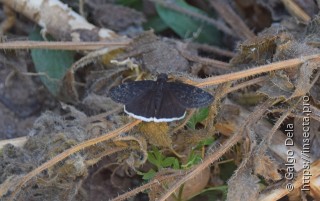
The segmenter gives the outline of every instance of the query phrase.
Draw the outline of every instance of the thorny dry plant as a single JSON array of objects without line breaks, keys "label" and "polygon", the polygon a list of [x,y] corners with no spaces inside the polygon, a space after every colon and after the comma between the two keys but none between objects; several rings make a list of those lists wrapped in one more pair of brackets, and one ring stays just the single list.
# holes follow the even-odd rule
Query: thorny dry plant
[{"label": "thorny dry plant", "polygon": [[[218,85],[215,94],[215,102],[211,105],[207,119],[200,129],[192,131],[184,129],[185,121],[180,124],[146,124],[137,120],[130,122],[127,117],[118,116],[119,109],[93,116],[88,116],[70,105],[61,107],[68,113],[62,117],[49,113],[42,115],[36,122],[24,149],[26,153],[8,144],[2,151],[7,161],[14,163],[9,156],[24,158],[25,166],[20,169],[22,173],[8,176],[0,186],[0,198],[11,200],[22,200],[30,194],[45,196],[71,200],[81,193],[81,184],[88,174],[88,168],[109,156],[116,156],[116,172],[122,167],[127,174],[131,170],[136,170],[146,162],[148,147],[152,144],[168,149],[183,160],[183,155],[175,152],[173,144],[180,146],[187,143],[190,147],[184,149],[190,152],[190,148],[206,136],[219,132],[229,137],[219,145],[207,150],[201,162],[187,169],[174,170],[168,169],[159,170],[153,179],[145,184],[115,198],[112,200],[123,200],[131,198],[140,192],[148,190],[150,199],[163,201],[178,193],[190,181],[205,172],[214,163],[229,152],[238,142],[248,147],[244,157],[240,157],[239,167],[228,183],[229,189],[227,200],[274,200],[282,197],[288,193],[284,187],[286,181],[281,181],[283,177],[279,173],[280,165],[273,155],[269,155],[270,150],[277,153],[282,160],[286,150],[277,150],[282,139],[281,126],[288,120],[301,121],[301,113],[302,98],[307,94],[315,99],[311,107],[314,114],[319,114],[319,90],[318,83],[320,73],[319,69],[320,55],[311,37],[301,42],[285,30],[268,30],[256,37],[237,16],[229,5],[218,0],[216,5],[209,1],[218,10],[229,10],[220,13],[233,30],[241,27],[239,38],[247,39],[239,45],[239,52],[235,55],[229,52],[225,52],[218,48],[214,50],[222,55],[232,57],[230,64],[212,59],[201,57],[188,50],[188,44],[167,39],[163,40],[156,37],[150,31],[133,40],[125,39],[115,42],[73,42],[69,44],[30,42],[2,43],[0,47],[5,49],[26,48],[45,48],[84,50],[100,49],[88,54],[73,64],[65,76],[63,82],[64,89],[61,89],[60,99],[70,103],[81,103],[92,104],[93,98],[97,104],[107,100],[102,98],[101,91],[105,92],[104,84],[108,88],[130,78],[137,79],[146,78],[159,71],[170,73],[172,77],[192,85],[212,90],[214,85]],[[235,107],[235,103],[230,103],[226,96],[239,89],[252,87],[259,85],[259,100],[263,102],[256,105],[250,113],[237,105],[238,119],[226,121],[222,111],[228,106]],[[110,67],[103,76],[90,75],[88,80],[96,80],[86,87],[89,95],[83,98],[78,87],[77,73],[91,68],[90,63],[101,61]],[[235,35],[230,28],[216,21],[163,2],[162,5],[215,25],[226,34]],[[213,74],[216,68],[223,71],[222,75],[201,79],[193,78],[186,73],[191,60],[193,64],[192,72],[197,75],[205,66],[207,74]],[[319,161],[312,157],[310,169],[315,179],[320,175]],[[259,188],[258,175],[264,178],[274,189],[263,191]],[[119,60],[118,64],[126,60],[137,63],[136,68],[131,65],[118,66],[110,64],[112,59]],[[292,9],[293,15],[306,22],[310,21],[301,10]],[[171,139],[170,133],[187,136],[191,139]],[[106,31],[116,38],[115,33],[101,29],[97,37],[103,37]],[[265,121],[266,114],[276,119],[272,125]],[[297,180],[303,176],[302,168],[297,166]],[[288,1],[282,1],[289,9],[297,6]],[[318,192],[314,181],[310,181],[316,198]],[[312,115],[311,119],[315,122],[320,123],[319,115]],[[296,188],[302,185],[298,181],[294,183]],[[72,28],[64,33],[75,33]],[[320,24],[317,17],[312,23]],[[297,153],[301,152],[299,146],[295,147]],[[85,28],[92,29],[91,25],[85,24]],[[76,31],[81,39],[83,33]],[[47,28],[52,28],[48,20]],[[165,50],[170,53],[162,54]],[[27,152],[35,154],[29,156]],[[159,65],[156,61],[162,61]],[[29,157],[35,155],[35,159]],[[52,187],[58,186],[58,190]]]}]

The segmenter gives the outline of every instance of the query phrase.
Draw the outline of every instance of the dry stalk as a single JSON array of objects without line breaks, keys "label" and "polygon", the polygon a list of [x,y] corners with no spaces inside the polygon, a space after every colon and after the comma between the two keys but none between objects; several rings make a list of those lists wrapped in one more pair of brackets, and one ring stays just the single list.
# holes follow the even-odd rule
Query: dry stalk
[{"label": "dry stalk", "polygon": [[296,1],[288,0],[281,0],[284,5],[289,12],[289,13],[295,17],[296,17],[301,20],[305,23],[308,23],[311,19],[311,17],[302,9],[294,2]]},{"label": "dry stalk", "polygon": [[86,166],[90,166],[94,165],[104,157],[107,156],[109,156],[115,153],[126,150],[127,149],[129,148],[127,147],[115,147],[117,148],[112,148],[114,149],[104,151],[98,154],[98,156],[94,156],[96,157],[94,159],[90,159],[85,161]]},{"label": "dry stalk", "polygon": [[258,84],[267,80],[268,80],[268,76],[260,76],[262,77],[258,77],[247,81],[241,82],[243,83],[238,83],[238,84],[230,88],[226,93],[230,93],[246,87],[251,86],[255,84]]},{"label": "dry stalk", "polygon": [[226,82],[226,83],[219,85],[216,90],[214,102],[211,104],[208,116],[206,120],[205,119],[206,124],[206,128],[208,133],[213,133],[215,132],[215,128],[214,125],[216,121],[216,118],[219,112],[220,107],[221,109],[221,104],[223,99],[226,95],[231,86],[231,82]]},{"label": "dry stalk", "polygon": [[304,63],[304,62],[313,60],[316,61],[320,61],[320,54],[313,54],[315,55],[306,56],[301,58],[295,59],[291,59],[264,65],[233,73],[226,74],[214,77],[212,77],[196,81],[190,80],[187,81],[188,84],[191,84],[198,87],[202,87],[214,85],[230,81],[232,81],[244,78],[262,73],[289,68],[297,67]]},{"label": "dry stalk", "polygon": [[137,188],[133,189],[133,190],[123,194],[111,200],[112,201],[120,201],[125,200],[136,195],[137,194],[151,188],[156,185],[161,185],[161,182],[172,179],[173,178],[180,176],[186,173],[183,171],[179,171],[179,172],[169,175],[162,176],[147,183]]},{"label": "dry stalk", "polygon": [[[81,150],[101,142],[109,140],[119,135],[120,133],[129,131],[132,128],[141,122],[140,120],[134,120],[136,121],[127,124],[115,130],[98,137],[89,140],[81,143],[69,149],[68,149],[54,157],[50,160],[41,165],[29,173],[22,177],[18,183],[15,187],[15,189],[11,195],[9,199],[9,200],[13,201],[18,192],[20,191],[24,184],[25,184],[31,179],[40,173],[44,170],[49,168],[68,157],[69,156]],[[0,195],[1,198],[4,195]]]},{"label": "dry stalk", "polygon": [[16,21],[16,16],[14,12],[11,8],[7,6],[3,6],[3,11],[6,16],[6,18],[1,22],[0,27],[0,34],[3,35],[9,30],[13,27]]},{"label": "dry stalk", "polygon": [[241,17],[237,15],[237,14],[228,3],[227,1],[221,0],[213,0],[209,1],[210,4],[219,14],[232,28],[237,34],[238,32],[242,39],[247,39],[255,37],[255,35],[247,26],[241,18]]},{"label": "dry stalk", "polygon": [[225,49],[222,49],[219,47],[211,45],[203,44],[192,42],[187,44],[189,45],[188,46],[198,49],[203,50],[207,52],[213,52],[211,53],[215,54],[232,58],[233,57],[237,54],[233,52]]},{"label": "dry stalk", "polygon": [[200,57],[196,55],[194,55],[190,53],[189,52],[184,50],[180,50],[181,55],[183,56],[189,60],[200,63],[205,65],[209,65],[213,67],[220,68],[225,70],[229,70],[231,66],[228,63],[213,59]]},{"label": "dry stalk", "polygon": [[123,47],[127,46],[130,42],[107,42],[103,41],[91,42],[81,42],[61,41],[57,42],[53,41],[52,42],[46,41],[12,41],[8,42],[0,43],[0,49],[5,49],[3,50],[10,49],[42,49],[63,50],[72,50],[76,51],[83,50],[97,50],[102,48],[111,46],[116,47]]}]

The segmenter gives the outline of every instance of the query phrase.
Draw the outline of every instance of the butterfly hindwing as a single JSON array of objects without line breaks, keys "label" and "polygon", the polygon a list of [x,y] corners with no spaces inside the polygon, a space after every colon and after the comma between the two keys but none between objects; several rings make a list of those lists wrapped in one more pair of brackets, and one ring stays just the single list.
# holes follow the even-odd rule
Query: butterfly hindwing
[{"label": "butterfly hindwing", "polygon": [[164,89],[163,90],[163,97],[162,97],[160,106],[156,111],[156,119],[159,121],[167,121],[165,122],[177,120],[184,118],[185,114],[186,108],[179,103],[175,96],[171,91],[172,90]]},{"label": "butterfly hindwing", "polygon": [[[170,90],[164,89],[160,94],[155,90],[149,90],[137,98],[131,101],[125,105],[125,112],[134,117],[145,121],[164,122],[168,122],[181,119],[184,117],[186,109],[179,102],[175,97]],[[160,104],[157,105],[156,99],[161,99]]]},{"label": "butterfly hindwing", "polygon": [[110,95],[111,99],[119,103],[126,104],[135,99],[143,94],[147,91],[153,88],[155,84],[155,82],[150,80],[145,80],[147,81],[144,81],[128,82],[115,87],[111,88],[109,92],[109,97]]},{"label": "butterfly hindwing", "polygon": [[180,104],[187,108],[196,108],[208,106],[213,100],[213,96],[209,93],[201,89],[194,86],[178,82],[167,82],[166,84],[168,89],[171,91]]}]

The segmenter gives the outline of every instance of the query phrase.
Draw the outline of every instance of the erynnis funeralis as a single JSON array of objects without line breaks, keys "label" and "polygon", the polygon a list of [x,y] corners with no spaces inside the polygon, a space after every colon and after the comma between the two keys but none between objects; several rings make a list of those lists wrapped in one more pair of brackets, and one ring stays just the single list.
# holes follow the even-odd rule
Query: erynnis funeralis
[{"label": "erynnis funeralis", "polygon": [[207,106],[213,101],[213,96],[207,92],[194,86],[178,82],[167,82],[168,78],[166,74],[160,74],[155,82],[150,80],[130,82],[111,88],[110,93],[111,100],[124,104],[124,111],[135,118],[148,122],[152,121],[157,122],[168,122],[184,118],[186,109],[189,108],[195,108]]}]

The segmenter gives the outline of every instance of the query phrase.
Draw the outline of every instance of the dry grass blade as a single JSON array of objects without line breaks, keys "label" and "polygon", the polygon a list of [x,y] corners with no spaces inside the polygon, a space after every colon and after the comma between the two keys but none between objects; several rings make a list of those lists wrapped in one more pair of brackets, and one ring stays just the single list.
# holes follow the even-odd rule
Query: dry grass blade
[{"label": "dry grass blade", "polygon": [[35,169],[23,177],[21,179],[16,186],[14,191],[11,196],[9,200],[14,200],[15,197],[19,191],[20,191],[24,184],[25,184],[32,178],[44,170],[56,164],[71,155],[85,148],[86,148],[103,141],[109,140],[119,135],[120,133],[125,132],[129,130],[141,122],[139,119],[135,121],[127,124],[121,127],[102,136],[94,138],[79,144],[71,148],[64,151]]},{"label": "dry grass blade", "polygon": [[95,50],[110,46],[115,47],[123,47],[127,46],[130,42],[107,42],[103,41],[97,42],[75,42],[63,41],[59,42],[37,41],[11,41],[13,42],[8,42],[0,43],[0,49],[37,49],[44,48],[42,49],[63,50]]},{"label": "dry grass blade", "polygon": [[307,56],[302,58],[285,60],[285,61],[276,62],[269,64],[260,66],[237,72],[209,78],[196,82],[191,80],[188,81],[188,83],[194,85],[198,87],[202,87],[214,85],[230,81],[232,81],[244,78],[262,73],[288,68],[297,67],[307,61],[315,60],[318,61],[320,60],[320,54],[315,54],[313,55]]}]

